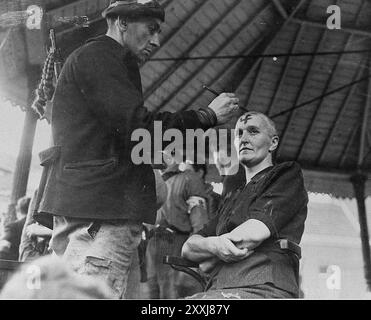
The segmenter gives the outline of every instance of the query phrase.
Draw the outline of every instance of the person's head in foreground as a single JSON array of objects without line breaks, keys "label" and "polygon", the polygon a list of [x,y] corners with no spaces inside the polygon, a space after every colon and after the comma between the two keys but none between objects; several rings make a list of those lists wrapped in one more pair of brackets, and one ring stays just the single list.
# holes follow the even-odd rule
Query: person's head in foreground
[{"label": "person's head in foreground", "polygon": [[272,154],[278,148],[279,139],[274,122],[264,114],[259,112],[252,111],[244,114],[238,120],[235,127],[235,138],[234,142],[238,155],[240,163],[244,165],[245,169],[250,170],[255,173],[260,171],[266,167],[273,165]]},{"label": "person's head in foreground", "polygon": [[165,11],[156,0],[125,0],[123,1],[111,1],[110,5],[102,14],[107,21],[108,29],[107,35],[114,39],[122,45],[126,45],[140,62],[144,62],[150,55],[154,49],[160,46],[159,34],[161,33],[161,24],[165,18]]},{"label": "person's head in foreground", "polygon": [[108,287],[98,279],[92,277],[80,275],[74,272],[62,259],[56,257],[48,256],[36,260],[31,263],[23,265],[21,269],[15,273],[5,285],[3,289],[0,293],[0,299],[85,299],[109,299],[113,298]]}]

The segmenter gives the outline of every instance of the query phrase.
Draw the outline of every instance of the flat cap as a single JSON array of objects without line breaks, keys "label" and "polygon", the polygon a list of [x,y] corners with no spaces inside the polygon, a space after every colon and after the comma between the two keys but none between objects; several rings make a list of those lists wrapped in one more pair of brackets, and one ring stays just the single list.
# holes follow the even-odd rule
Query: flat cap
[{"label": "flat cap", "polygon": [[149,17],[157,18],[164,22],[165,16],[165,12],[161,5],[159,4],[157,0],[123,0],[121,1],[111,0],[110,5],[103,11],[102,15],[105,19],[109,14],[114,14],[122,16],[134,18]]}]

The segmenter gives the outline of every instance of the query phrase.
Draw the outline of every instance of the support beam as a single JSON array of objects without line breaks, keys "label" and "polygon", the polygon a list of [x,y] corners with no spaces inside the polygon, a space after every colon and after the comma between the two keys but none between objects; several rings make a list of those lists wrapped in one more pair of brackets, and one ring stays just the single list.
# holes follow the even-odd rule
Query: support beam
[{"label": "support beam", "polygon": [[[236,92],[239,88],[243,82],[258,65],[263,63],[263,58],[256,58],[252,59],[250,58],[242,61],[232,61],[220,72],[210,81],[210,85],[214,83],[227,72],[225,71],[231,69],[237,70],[234,74],[233,78],[228,84],[228,91],[232,92]],[[255,46],[251,48],[248,48],[247,53],[249,55],[255,55],[265,53],[269,47],[269,46],[283,28],[289,23],[291,19],[297,12],[307,0],[301,0],[300,2],[290,14],[287,19],[282,21],[275,29],[271,31],[258,42],[257,42]],[[194,104],[199,97],[197,94],[182,110],[186,110],[187,109]],[[259,18],[259,15],[255,16]],[[266,10],[266,8],[262,10]]]},{"label": "support beam", "polygon": [[[187,62],[184,61],[175,61],[160,77],[160,78],[154,81],[153,85],[145,91],[143,95],[145,100],[149,98],[158,88],[160,88],[167,79],[183,64]],[[220,22],[218,19],[212,23],[209,27],[197,41],[190,46],[184,53],[183,56],[189,56],[194,49],[204,41]],[[241,3],[242,0],[235,0],[228,8],[226,12],[222,13],[224,17],[228,16],[235,8],[237,6]],[[156,107],[156,111],[161,110],[162,106]]]},{"label": "support beam", "polygon": [[8,209],[8,217],[9,221],[14,220],[15,216],[15,207],[18,199],[26,195],[29,173],[31,162],[32,154],[32,150],[35,134],[38,117],[36,115],[32,110],[27,110],[25,119],[19,153],[17,158],[15,172],[14,172],[12,189],[11,198],[11,202]]},{"label": "support beam", "polygon": [[[34,99],[34,92],[40,79],[41,70],[39,66],[30,64],[30,55],[29,46],[25,45],[25,60],[26,58],[25,72],[27,76],[27,103],[26,114],[19,152],[14,173],[11,197],[11,201],[8,207],[8,211],[5,220],[10,221],[14,220],[16,218],[15,213],[15,207],[18,199],[26,195],[27,187],[32,156],[32,151],[38,117],[34,111],[30,107]],[[24,29],[19,31],[22,39],[26,43],[27,37],[27,31]]]},{"label": "support beam", "polygon": [[[202,0],[192,11],[193,12],[189,12],[187,16],[183,20],[179,22],[178,26],[175,28],[171,28],[168,33],[165,37],[161,39],[161,45],[159,49],[154,52],[150,58],[154,58],[158,55],[162,55],[161,54],[162,49],[166,47],[166,44],[170,42],[171,40],[176,38],[177,37],[184,26],[185,25],[190,22],[193,17],[205,7],[210,0],[206,1]],[[168,1],[169,5],[171,1]]]},{"label": "support beam", "polygon": [[357,202],[359,218],[360,230],[362,245],[362,250],[364,262],[364,268],[365,276],[367,287],[367,291],[371,293],[371,259],[369,237],[367,219],[365,200],[365,184],[367,180],[367,176],[361,173],[357,173],[351,177],[351,182],[352,182]]},{"label": "support beam", "polygon": [[371,131],[369,128],[368,135],[368,143],[369,149],[368,153],[365,157],[364,160],[366,160],[365,158],[367,157],[370,152],[371,154]]},{"label": "support beam", "polygon": [[[9,205],[6,220],[9,221],[15,220],[15,207],[18,199],[26,195],[27,187],[32,156],[32,151],[34,140],[38,117],[30,107],[27,107],[26,113],[19,152],[14,173],[11,197],[11,201]],[[28,89],[29,91],[28,106],[30,106],[34,98],[33,93],[40,75],[40,70],[38,66],[28,66],[27,70],[28,78]]]},{"label": "support beam", "polygon": [[[354,85],[350,90],[343,104],[338,113],[334,123],[316,161],[318,166],[318,163],[321,159],[324,152],[328,145],[331,140],[331,137],[342,114],[349,102],[355,91],[356,85]],[[339,54],[339,59],[332,73],[327,82],[327,86],[323,92],[326,93],[328,86],[331,82],[337,67],[341,62],[345,56],[340,56]],[[346,42],[345,49],[344,51],[350,50],[350,46],[354,43],[354,34],[350,34]],[[364,7],[365,3],[363,3],[359,8],[353,23],[357,25],[360,15]],[[315,122],[316,114],[315,114],[311,121],[310,125],[309,130],[307,130],[305,135],[307,138],[310,134]],[[299,151],[295,159],[300,159],[301,154],[305,145],[304,142],[301,146]],[[362,75],[362,71],[361,65],[358,72],[356,72],[356,78],[353,80],[360,79],[357,77]],[[317,107],[317,111],[319,110],[325,98],[324,96],[320,101]]]},{"label": "support beam", "polygon": [[[292,57],[286,57],[285,63],[283,67],[283,70],[281,74],[280,78],[276,87],[275,90],[274,96],[273,96],[270,104],[268,107],[266,114],[270,116],[275,105],[279,94],[281,92],[283,81],[283,79],[285,79],[289,69],[290,63],[291,60],[292,62]],[[292,45],[289,53],[296,52],[299,42],[297,41],[301,38],[304,28],[301,26],[299,26],[299,30],[297,32],[295,40],[292,43]]]},{"label": "support beam", "polygon": [[[316,55],[313,55],[307,69],[305,74],[301,82],[297,91],[296,97],[293,103],[293,107],[294,106],[298,105],[303,93],[303,90],[311,72],[312,66],[313,66],[316,59]],[[289,131],[289,128],[294,118],[295,110],[289,114],[288,120],[285,123],[285,125],[281,134],[281,142],[278,148],[277,152],[277,156],[279,159],[282,148],[285,144],[285,141]],[[315,47],[314,52],[317,52],[322,45],[325,39],[326,31],[323,31],[320,38],[317,42]]]},{"label": "support beam", "polygon": [[[260,78],[262,74],[261,71],[262,66],[264,62],[264,59],[259,59],[255,65],[257,65],[256,68],[257,68],[256,75],[251,88],[250,89],[246,94],[245,102],[244,100],[240,101],[240,102],[242,106],[243,107],[247,109],[250,104],[251,97],[252,97],[254,92],[256,92],[258,84],[260,83]],[[236,90],[236,92],[237,92],[248,77],[250,75],[250,71],[249,73],[247,73],[243,80],[240,83]],[[251,71],[254,70],[252,67]]]},{"label": "support beam", "polygon": [[286,20],[288,17],[289,16],[285,9],[280,1],[281,0],[272,0],[273,3],[276,8],[282,17]]},{"label": "support beam", "polygon": [[[340,30],[332,30],[332,32],[343,32],[366,37],[370,38],[371,36],[371,30],[369,31],[364,30],[345,26],[342,26]],[[307,26],[315,27],[320,29],[324,29],[328,30],[327,27],[326,23],[322,22],[312,21],[299,18],[296,18],[291,20],[293,21],[291,22]]]},{"label": "support beam", "polygon": [[[365,157],[365,152],[369,115],[371,108],[371,81],[369,78],[368,85],[368,95],[366,101],[365,109],[362,122],[358,158],[357,165],[358,169],[356,174],[351,177],[351,181],[354,189],[357,202],[359,218],[360,230],[362,245],[362,250],[364,262],[365,276],[367,287],[367,291],[371,293],[371,253],[370,248],[368,228],[366,206],[365,200],[366,198],[365,189],[368,178],[362,171],[363,162]],[[370,61],[368,61],[368,66],[370,66]],[[368,74],[370,74],[370,70],[368,68]]]},{"label": "support beam", "polygon": [[[369,121],[369,116],[371,112],[371,78],[369,78],[368,83],[368,89],[367,93],[368,93],[366,101],[366,105],[364,107],[364,111],[362,123],[360,141],[360,145],[358,159],[357,164],[359,168],[362,168],[365,158],[366,152],[367,136]],[[370,66],[370,62],[369,60],[368,67],[368,71],[369,75],[371,75]]]},{"label": "support beam", "polygon": [[[184,87],[191,83],[195,79],[197,79],[197,77],[203,70],[209,62],[208,60],[204,60],[182,83],[180,87],[175,90],[169,95],[165,99],[158,107],[155,111],[159,110],[170,103],[178,94],[178,91],[184,89]],[[219,55],[224,49],[232,44],[239,36],[243,31],[256,21],[262,12],[269,9],[269,5],[267,5],[256,14],[252,19],[245,22],[241,25],[238,28],[234,33],[233,36],[226,39],[224,41],[215,51],[210,54],[214,55]],[[215,26],[221,22],[218,21],[213,28],[214,30]],[[181,109],[184,110],[187,106],[187,105]],[[232,10],[236,10],[235,6]],[[209,36],[210,34],[204,35]],[[196,48],[195,46],[192,50]],[[171,72],[174,72],[177,68],[176,69]],[[242,1],[238,1],[239,3]],[[199,89],[203,90],[202,88]]]},{"label": "support beam", "polygon": [[[307,1],[308,0],[301,0],[291,13],[285,19],[283,24],[280,28],[281,31],[288,23],[290,23],[297,13]],[[245,107],[249,105],[251,97],[255,89],[255,86],[258,81],[258,80],[259,79],[255,80],[254,85],[248,96],[248,97],[244,106]],[[277,90],[280,86],[282,81],[282,77],[280,77],[279,85],[276,88],[273,100],[274,101],[277,94]],[[236,89],[235,91],[237,91],[244,81],[249,75],[249,72],[241,81],[239,85]],[[286,62],[284,67],[284,71],[286,68],[287,64],[291,57],[287,57]],[[296,45],[296,40],[295,40],[293,45],[291,48],[290,53],[293,52],[293,49]],[[264,55],[265,54],[269,47],[267,47],[268,48],[264,51]],[[269,108],[269,109],[270,110],[272,106],[272,102]],[[287,74],[286,73],[285,70],[282,76],[283,75]],[[259,73],[258,72],[257,77],[259,77]],[[274,41],[274,37],[273,39],[270,41]],[[267,114],[269,115],[269,110],[268,112]],[[303,28],[299,28],[300,30]],[[278,33],[277,31],[276,36]],[[298,32],[297,37],[299,34]]]},{"label": "support beam", "polygon": [[[304,139],[296,155],[294,156],[297,161],[300,157],[306,142],[308,140],[309,134],[312,129],[312,127],[325,97],[323,96],[318,103],[316,107],[315,111],[312,117],[309,128],[305,131]],[[334,66],[331,74],[327,80],[323,91],[323,95],[326,93],[328,88],[330,85],[335,73],[336,69],[338,65],[341,60],[342,56],[339,55],[336,62]],[[285,138],[292,121],[294,117],[295,111],[293,111],[290,115],[283,132],[282,137],[282,143],[278,150],[278,155],[284,144]],[[313,58],[307,73],[305,76],[305,80],[302,83],[302,87],[299,92],[299,96],[297,96],[297,100],[295,101],[294,106],[296,106],[301,96],[302,92],[301,92],[305,85],[305,83],[309,77],[313,65],[316,59]],[[317,52],[326,36],[326,31],[322,32],[321,40],[317,43],[317,47],[315,50]],[[356,22],[358,21],[359,15],[363,6],[361,6],[356,16],[355,21]],[[348,37],[347,42],[346,48],[350,43],[349,41],[351,37]],[[339,1],[335,2],[338,3]]]},{"label": "support beam", "polygon": [[[241,64],[239,64],[238,63],[238,61],[233,61],[229,63],[228,63],[226,67],[221,70],[213,79],[209,81],[209,85],[214,87],[213,84],[217,82],[217,80],[221,78],[226,72],[228,70],[232,68],[238,70],[242,75],[243,73],[241,70]],[[202,95],[202,91],[201,90],[180,110],[186,110],[196,103],[196,102],[200,97]],[[237,90],[233,89],[233,84],[228,83],[228,91],[227,88],[223,88],[222,92],[223,91],[234,92]],[[250,68],[248,72],[249,75],[256,67],[256,63],[254,63]],[[249,48],[248,52],[251,52],[255,51],[257,46],[253,46],[255,47]],[[237,67],[236,68],[237,63],[238,65]],[[257,45],[259,44],[258,42]]]},{"label": "support beam", "polygon": [[348,154],[351,148],[354,144],[354,141],[358,134],[361,126],[361,124],[358,124],[353,130],[350,136],[346,146],[342,154],[338,167],[341,168],[343,167],[346,160]]}]

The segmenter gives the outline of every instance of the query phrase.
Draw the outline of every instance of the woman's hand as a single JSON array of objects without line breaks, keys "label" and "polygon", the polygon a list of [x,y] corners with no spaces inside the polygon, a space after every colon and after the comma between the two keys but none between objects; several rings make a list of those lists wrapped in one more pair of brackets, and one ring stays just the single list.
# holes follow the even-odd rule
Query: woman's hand
[{"label": "woman's hand", "polygon": [[230,238],[230,234],[224,234],[217,237],[213,237],[213,246],[214,244],[213,252],[216,257],[225,262],[234,262],[239,261],[244,259],[251,254],[247,248],[243,248],[239,249],[233,242]]}]

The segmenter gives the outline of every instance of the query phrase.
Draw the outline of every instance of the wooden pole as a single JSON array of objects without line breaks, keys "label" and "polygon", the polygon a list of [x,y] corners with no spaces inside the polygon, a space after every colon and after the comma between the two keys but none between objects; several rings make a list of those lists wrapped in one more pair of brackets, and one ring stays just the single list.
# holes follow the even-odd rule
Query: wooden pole
[{"label": "wooden pole", "polygon": [[[8,212],[4,223],[6,223],[16,220],[15,207],[18,199],[26,195],[27,187],[32,156],[32,152],[38,116],[36,114],[31,108],[27,108],[26,113],[20,146],[13,178],[13,183],[11,197],[11,201],[8,207]],[[34,96],[33,92],[36,86],[40,73],[40,66],[28,66],[27,75],[28,73],[28,80],[29,94],[28,105],[30,106],[33,100]]]},{"label": "wooden pole", "polygon": [[371,292],[371,260],[370,249],[368,228],[366,211],[365,198],[365,184],[367,180],[367,176],[361,173],[357,173],[351,177],[351,181],[353,185],[357,202],[359,219],[361,240],[362,244],[362,251],[363,255],[365,276],[367,287],[367,291]]},{"label": "wooden pole", "polygon": [[[360,120],[362,123],[361,130],[356,174],[351,177],[351,181],[355,192],[355,196],[357,201],[362,247],[363,258],[364,260],[365,275],[367,287],[367,291],[371,292],[371,259],[369,238],[366,209],[365,198],[366,200],[365,191],[366,181],[368,180],[368,176],[362,172],[365,156],[369,114],[371,110],[371,81],[369,77],[368,86],[367,97],[364,111]],[[368,60],[368,66],[367,71],[369,75],[371,74],[370,67],[370,60]]]}]

